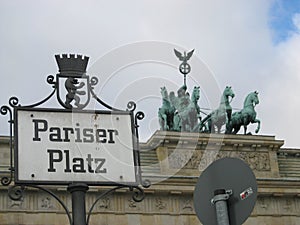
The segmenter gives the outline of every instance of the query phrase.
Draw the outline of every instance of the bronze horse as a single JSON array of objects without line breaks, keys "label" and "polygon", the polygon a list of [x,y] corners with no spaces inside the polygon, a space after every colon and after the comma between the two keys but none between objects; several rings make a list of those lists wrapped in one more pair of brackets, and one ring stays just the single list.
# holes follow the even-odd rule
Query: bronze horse
[{"label": "bronze horse", "polygon": [[[250,123],[258,123],[255,133],[259,133],[258,132],[260,128],[260,120],[256,118],[256,114],[255,107],[258,103],[259,105],[258,92],[256,91],[249,93],[247,97],[245,98],[244,103],[243,109],[241,111],[233,113],[230,121],[227,127],[226,132],[228,134],[235,134],[239,131],[241,126],[244,126],[244,134],[247,134],[247,127]],[[250,133],[249,133],[248,134],[252,134]]]}]

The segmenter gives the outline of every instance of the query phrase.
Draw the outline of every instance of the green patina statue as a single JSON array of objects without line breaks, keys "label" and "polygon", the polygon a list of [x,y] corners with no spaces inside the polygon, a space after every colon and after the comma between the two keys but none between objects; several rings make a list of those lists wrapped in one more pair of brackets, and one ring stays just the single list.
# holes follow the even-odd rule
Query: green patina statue
[{"label": "green patina statue", "polygon": [[259,103],[258,92],[251,92],[246,98],[244,102],[244,107],[241,111],[232,113],[232,108],[230,104],[235,95],[230,86],[225,88],[221,97],[220,104],[218,108],[208,114],[204,113],[207,116],[202,120],[200,113],[202,113],[198,104],[200,97],[200,86],[195,86],[192,93],[192,97],[187,91],[186,80],[186,75],[191,71],[191,67],[187,62],[193,54],[194,50],[187,53],[185,51],[183,54],[174,49],[175,54],[178,58],[182,62],[179,67],[179,71],[184,75],[184,85],[177,90],[177,97],[173,91],[169,95],[166,87],[161,87],[162,105],[158,112],[159,122],[161,130],[170,131],[199,132],[220,133],[222,128],[225,124],[225,134],[235,134],[239,131],[241,126],[244,126],[244,134],[247,134],[247,126],[251,123],[258,123],[257,129],[255,131],[257,134],[260,128],[260,120],[256,119],[256,114],[254,107]]},{"label": "green patina statue", "polygon": [[172,131],[197,132],[214,133],[220,133],[223,125],[226,125],[226,134],[235,134],[239,131],[241,126],[244,126],[244,134],[247,134],[247,126],[251,123],[258,123],[258,126],[255,132],[257,133],[260,128],[260,120],[256,119],[256,113],[254,109],[255,105],[259,103],[258,92],[251,92],[246,98],[244,102],[244,107],[241,111],[232,113],[232,108],[230,104],[235,95],[230,86],[227,86],[224,90],[221,99],[219,107],[206,116],[204,119],[201,119],[201,111],[198,102],[200,98],[200,87],[194,87],[191,98],[187,90],[186,84],[178,89],[177,96],[171,91],[169,96],[166,87],[162,87],[161,91],[163,102],[162,106],[158,112],[159,121],[161,130]]},{"label": "green patina statue", "polygon": [[241,111],[233,113],[232,117],[227,126],[226,133],[229,134],[235,134],[239,131],[241,126],[244,126],[244,134],[247,134],[247,126],[251,123],[258,123],[255,133],[258,133],[260,128],[260,120],[256,119],[256,112],[254,108],[258,103],[259,105],[258,92],[256,91],[253,92],[249,93],[247,97],[245,98],[244,103],[243,109]]},{"label": "green patina statue", "polygon": [[161,130],[174,130],[174,124],[173,126],[174,120],[175,107],[171,104],[168,93],[166,87],[162,87],[161,89],[162,101],[162,106],[158,111],[158,115],[160,127]]},{"label": "green patina statue", "polygon": [[258,128],[254,131],[257,133],[260,128],[260,120],[256,119],[256,114],[254,107],[259,103],[258,92],[251,92],[246,98],[244,102],[244,107],[241,111],[232,113],[232,108],[230,104],[235,95],[230,86],[227,86],[224,90],[221,99],[219,107],[206,116],[204,119],[201,119],[201,111],[198,102],[200,98],[200,87],[194,87],[191,98],[187,90],[186,84],[178,89],[177,96],[171,91],[169,96],[166,87],[162,87],[161,91],[163,102],[162,106],[158,112],[160,127],[161,130],[192,132],[220,133],[223,125],[226,125],[226,134],[235,134],[239,131],[241,126],[244,126],[244,134],[247,134],[247,126],[251,123],[258,123]]},{"label": "green patina statue", "polygon": [[[220,133],[221,129],[222,126],[229,123],[231,119],[232,109],[230,103],[234,97],[235,95],[230,86],[226,86],[226,87],[223,92],[220,103],[219,107],[211,113],[211,116],[208,121],[208,126],[209,132],[215,132],[215,125],[217,128],[217,132]],[[231,101],[230,99],[231,97]]]},{"label": "green patina statue", "polygon": [[170,92],[169,96],[166,87],[161,87],[161,92],[163,100],[163,104],[161,108],[159,108],[158,114],[160,126],[160,130],[183,131],[192,132],[194,128],[198,125],[200,117],[200,108],[198,104],[198,101],[200,97],[200,87],[194,87],[191,98],[188,92],[186,92],[187,88],[184,84],[177,92],[177,97],[174,92]]},{"label": "green patina statue", "polygon": [[179,102],[182,104],[177,108],[175,107],[177,110],[180,120],[179,118],[179,126],[181,131],[185,131],[189,132],[193,131],[194,127],[199,123],[198,119],[199,121],[200,108],[198,104],[198,101],[200,97],[200,87],[194,87],[191,98],[190,97],[188,93],[186,93],[182,96],[178,96]]},{"label": "green patina statue", "polygon": [[235,95],[231,87],[230,86],[226,86],[221,97],[220,103],[219,107],[209,114],[201,121],[199,130],[206,131],[211,133],[215,133],[215,128],[217,128],[217,133],[220,133],[222,126],[226,124],[227,125],[231,119],[232,109],[232,108],[230,104]]}]

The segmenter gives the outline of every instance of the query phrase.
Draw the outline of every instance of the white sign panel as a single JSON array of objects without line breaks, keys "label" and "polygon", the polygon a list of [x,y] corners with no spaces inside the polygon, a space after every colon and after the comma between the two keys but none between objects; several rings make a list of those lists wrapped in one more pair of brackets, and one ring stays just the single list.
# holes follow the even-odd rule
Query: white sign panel
[{"label": "white sign panel", "polygon": [[80,112],[75,112],[59,110],[53,111],[41,110],[32,110],[19,108],[15,110],[17,120],[15,129],[16,147],[16,181],[20,183],[58,183],[85,182],[89,184],[98,184],[121,183],[127,184],[137,182],[136,169],[136,151],[134,151],[134,145],[132,115],[130,112],[88,112],[84,111]]}]

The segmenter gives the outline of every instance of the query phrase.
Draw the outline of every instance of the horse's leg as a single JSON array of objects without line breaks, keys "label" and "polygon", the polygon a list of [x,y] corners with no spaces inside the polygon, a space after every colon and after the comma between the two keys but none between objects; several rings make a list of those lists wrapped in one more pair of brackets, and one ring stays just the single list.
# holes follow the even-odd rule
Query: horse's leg
[{"label": "horse's leg", "polygon": [[211,119],[208,119],[207,124],[207,126],[206,124],[209,134],[211,131]]},{"label": "horse's leg", "polygon": [[227,117],[227,121],[230,121],[231,120],[232,110],[231,109],[227,109],[226,111]]},{"label": "horse's leg", "polygon": [[239,132],[240,128],[240,126],[236,127],[238,128],[234,128],[234,132],[232,133],[237,134]]},{"label": "horse's leg", "polygon": [[162,119],[160,117],[159,120],[160,129],[163,130],[162,121]]},{"label": "horse's leg", "polygon": [[246,114],[242,119],[242,123],[244,127],[244,133],[246,136],[247,132],[247,127],[250,122],[248,115]]},{"label": "horse's leg", "polygon": [[174,130],[174,117],[173,112],[170,116],[169,114],[168,122],[169,126],[169,130]]},{"label": "horse's leg", "polygon": [[159,111],[158,115],[159,119],[159,122],[161,130],[167,130],[167,118],[166,114],[163,113]]},{"label": "horse's leg", "polygon": [[214,124],[211,118],[208,122],[208,127],[209,133],[215,133],[215,129]]},{"label": "horse's leg", "polygon": [[231,134],[232,132],[232,121],[227,121],[225,127],[225,134]]},{"label": "horse's leg", "polygon": [[176,131],[180,131],[181,129],[181,120],[178,114],[174,114],[173,121],[173,130]]},{"label": "horse's leg", "polygon": [[228,123],[227,125],[226,123],[225,134],[231,134],[231,132],[232,132],[230,127]]},{"label": "horse's leg", "polygon": [[160,110],[161,112],[161,108],[160,107],[158,111],[158,115],[159,121],[160,129],[163,130],[163,121],[162,116]]},{"label": "horse's leg", "polygon": [[162,115],[164,124],[164,130],[168,130],[169,128],[167,122],[167,115],[165,114]]},{"label": "horse's leg", "polygon": [[191,128],[191,132],[194,130],[198,123],[198,120],[197,113],[195,110],[192,116],[192,120],[190,130]]},{"label": "horse's leg", "polygon": [[186,122],[187,120],[186,127],[186,131],[191,132],[192,128],[192,123],[191,116],[189,113],[187,118]]},{"label": "horse's leg", "polygon": [[236,134],[239,132],[241,125],[236,125],[233,129],[233,132],[231,133]]},{"label": "horse's leg", "polygon": [[226,132],[227,118],[225,113],[224,116],[222,116],[219,120],[217,125],[218,131],[218,133],[221,133],[221,129],[223,126],[224,124],[225,126],[225,134]]},{"label": "horse's leg", "polygon": [[222,126],[217,126],[217,133],[220,133],[221,129]]},{"label": "horse's leg", "polygon": [[258,123],[257,127],[255,131],[255,133],[258,133],[260,129],[260,120],[259,119],[255,119],[252,123]]},{"label": "horse's leg", "polygon": [[244,124],[243,127],[244,125],[244,133],[246,136],[247,132],[247,125]]}]

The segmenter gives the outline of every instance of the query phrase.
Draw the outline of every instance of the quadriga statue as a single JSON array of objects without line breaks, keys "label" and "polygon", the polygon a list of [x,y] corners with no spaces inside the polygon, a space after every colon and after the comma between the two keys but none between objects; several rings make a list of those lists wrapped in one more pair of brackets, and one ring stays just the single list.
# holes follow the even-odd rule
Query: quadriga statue
[{"label": "quadriga statue", "polygon": [[219,107],[211,112],[203,119],[201,119],[201,111],[198,102],[200,98],[200,87],[195,86],[191,96],[187,91],[187,87],[185,84],[177,90],[177,97],[173,91],[168,94],[166,87],[161,87],[162,105],[158,112],[159,122],[161,130],[192,132],[220,133],[222,126],[226,125],[225,130],[225,134],[235,134],[239,131],[241,126],[244,126],[244,134],[247,134],[247,126],[251,123],[258,123],[257,129],[255,130],[256,134],[260,128],[260,121],[256,117],[255,106],[259,103],[258,92],[252,92],[245,98],[243,109],[237,112],[232,113],[232,108],[230,104],[235,95],[230,86],[227,86],[224,90],[222,94]]}]

